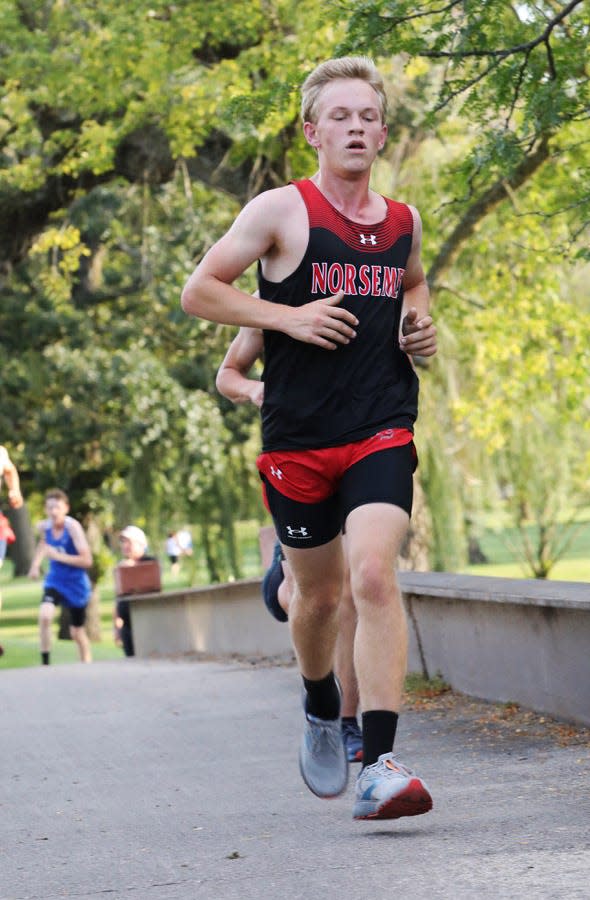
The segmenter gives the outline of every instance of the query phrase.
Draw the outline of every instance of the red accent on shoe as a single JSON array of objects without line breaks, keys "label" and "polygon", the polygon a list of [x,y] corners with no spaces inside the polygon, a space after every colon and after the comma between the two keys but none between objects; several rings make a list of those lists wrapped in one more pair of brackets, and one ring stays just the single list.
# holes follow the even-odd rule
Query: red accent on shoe
[{"label": "red accent on shoe", "polygon": [[402,817],[418,815],[426,813],[432,809],[433,805],[431,796],[426,790],[419,779],[413,778],[401,793],[385,802],[375,813],[357,818],[366,819],[394,819]]}]

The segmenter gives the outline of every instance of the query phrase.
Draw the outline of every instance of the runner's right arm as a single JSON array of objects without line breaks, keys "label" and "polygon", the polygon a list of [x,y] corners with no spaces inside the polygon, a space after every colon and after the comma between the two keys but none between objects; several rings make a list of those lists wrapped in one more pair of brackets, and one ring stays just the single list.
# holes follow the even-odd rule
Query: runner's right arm
[{"label": "runner's right arm", "polygon": [[262,355],[263,347],[263,338],[261,329],[242,327],[232,342],[217,373],[216,382],[217,390],[228,399],[235,403],[251,402],[259,408],[263,405],[264,385],[260,380],[249,378],[248,374],[256,361]]}]

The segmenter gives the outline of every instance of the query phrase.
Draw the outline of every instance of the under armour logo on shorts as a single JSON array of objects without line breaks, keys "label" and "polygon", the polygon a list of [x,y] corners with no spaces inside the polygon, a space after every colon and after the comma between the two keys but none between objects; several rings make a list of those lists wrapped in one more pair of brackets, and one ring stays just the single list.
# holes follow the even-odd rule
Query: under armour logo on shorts
[{"label": "under armour logo on shorts", "polygon": [[308,538],[312,536],[308,534],[307,526],[302,526],[298,528],[288,525],[286,526],[288,536],[291,537]]}]

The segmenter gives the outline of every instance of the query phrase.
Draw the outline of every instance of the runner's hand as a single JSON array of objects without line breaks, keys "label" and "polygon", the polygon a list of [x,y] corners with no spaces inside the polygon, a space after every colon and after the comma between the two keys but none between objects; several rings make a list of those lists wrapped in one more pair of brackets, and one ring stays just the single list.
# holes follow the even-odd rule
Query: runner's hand
[{"label": "runner's hand", "polygon": [[425,357],[434,355],[437,351],[437,343],[436,338],[437,330],[430,315],[418,319],[417,309],[413,306],[404,317],[402,324],[402,336],[400,340],[400,346],[408,355]]},{"label": "runner's hand", "polygon": [[249,388],[249,399],[252,404],[261,409],[264,398],[264,382],[252,379],[252,384]]},{"label": "runner's hand", "polygon": [[24,502],[22,495],[19,489],[12,489],[8,491],[8,497],[10,506],[15,509],[18,509],[22,507]]},{"label": "runner's hand", "polygon": [[344,291],[339,292],[327,298],[310,302],[299,307],[285,307],[289,317],[285,327],[281,329],[292,338],[303,342],[310,343],[322,348],[332,350],[337,349],[338,345],[346,345],[357,336],[354,329],[358,324],[357,318],[349,311],[339,305],[344,297]]}]

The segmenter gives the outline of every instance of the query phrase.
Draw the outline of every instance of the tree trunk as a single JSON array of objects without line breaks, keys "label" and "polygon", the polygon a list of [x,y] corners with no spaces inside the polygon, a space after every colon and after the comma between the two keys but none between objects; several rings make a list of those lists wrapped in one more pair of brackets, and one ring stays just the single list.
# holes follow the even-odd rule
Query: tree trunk
[{"label": "tree trunk", "polygon": [[239,579],[243,577],[242,573],[236,536],[234,511],[235,513],[235,504],[233,504],[228,492],[223,490],[223,485],[220,480],[217,485],[217,490],[219,501],[219,510],[221,521],[221,528],[223,533],[228,564],[229,571],[234,578]]},{"label": "tree trunk", "polygon": [[205,556],[208,573],[208,579],[210,584],[222,582],[222,578],[219,558],[217,537],[207,525],[203,523],[201,526],[202,544]]},{"label": "tree trunk", "polygon": [[19,509],[7,508],[6,513],[16,537],[16,541],[8,547],[7,557],[14,563],[14,576],[26,576],[29,570],[34,553],[35,539],[26,502]]},{"label": "tree trunk", "polygon": [[412,515],[408,532],[402,548],[398,562],[398,568],[403,571],[428,571],[430,567],[429,550],[432,540],[432,524],[423,488],[417,476],[414,480],[414,498]]}]

